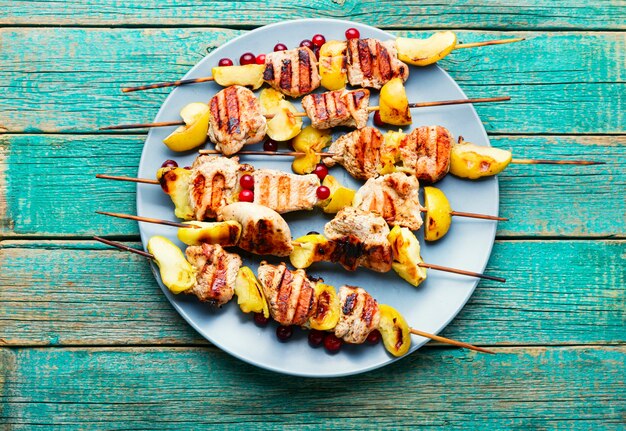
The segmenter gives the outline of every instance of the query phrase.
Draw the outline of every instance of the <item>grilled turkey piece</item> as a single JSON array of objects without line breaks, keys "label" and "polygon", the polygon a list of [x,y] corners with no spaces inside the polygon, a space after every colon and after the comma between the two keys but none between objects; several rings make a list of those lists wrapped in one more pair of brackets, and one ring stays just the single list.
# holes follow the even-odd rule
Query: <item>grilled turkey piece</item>
[{"label": "grilled turkey piece", "polygon": [[391,245],[387,238],[390,231],[387,222],[381,217],[370,212],[351,207],[346,207],[337,213],[335,217],[325,225],[324,232],[325,236],[334,243],[330,260],[341,264],[347,270],[354,271],[359,265],[379,272],[387,272],[391,270],[393,259]]},{"label": "grilled turkey piece", "polygon": [[336,163],[341,164],[354,178],[364,180],[375,177],[379,175],[378,171],[382,164],[381,157],[381,149],[384,144],[384,137],[378,129],[371,127],[365,127],[342,136],[330,145],[328,152],[335,154],[331,157],[324,157],[323,160],[327,166],[332,166]]},{"label": "grilled turkey piece", "polygon": [[431,183],[439,181],[448,173],[450,165],[451,150],[453,143],[453,138],[451,133],[445,128],[441,126],[422,126],[414,130],[403,138],[399,148],[400,158],[403,163],[403,170],[416,176],[419,180]]},{"label": "grilled turkey piece", "polygon": [[358,129],[364,128],[368,120],[369,90],[365,89],[350,90],[344,90],[332,91],[316,94],[311,94],[302,98],[302,105],[314,128],[321,129],[327,129],[338,126],[355,127]]},{"label": "grilled turkey piece", "polygon": [[300,97],[313,91],[319,87],[321,80],[318,71],[317,61],[314,53],[308,47],[301,47],[296,49],[274,52],[266,54],[264,76],[264,80],[274,89],[292,97]]},{"label": "grilled turkey piece", "polygon": [[193,294],[201,301],[206,302],[211,302],[218,306],[225,304],[233,297],[237,273],[242,264],[241,258],[235,254],[226,252],[220,245],[205,244],[198,246],[189,246],[186,250],[187,258],[196,270],[196,282],[193,288],[186,291],[186,293]]},{"label": "grilled turkey piece", "polygon": [[239,164],[237,157],[229,158],[217,156],[200,156],[193,162],[189,188],[189,196],[192,209],[196,220],[202,220],[215,218],[218,210],[236,199],[239,192],[239,180],[241,176],[254,170],[252,166],[245,164]]},{"label": "grilled turkey piece", "polygon": [[364,87],[379,89],[393,78],[400,77],[404,82],[408,79],[409,70],[408,66],[397,58],[397,49],[393,40],[382,42],[375,39],[351,39],[347,41],[347,74],[350,85]]},{"label": "grilled turkey piece", "polygon": [[344,285],[340,288],[338,293],[340,302],[341,312],[340,319],[334,330],[335,335],[339,338],[343,339],[346,343],[359,344],[365,342],[369,333],[378,328],[380,320],[380,314],[377,301],[362,288]]},{"label": "grilled turkey piece", "polygon": [[217,93],[209,102],[210,112],[210,117],[208,134],[210,139],[215,145],[216,149],[220,151],[225,155],[231,155],[237,153],[243,146],[260,142],[265,136],[267,128],[266,119],[261,113],[260,104],[252,91],[244,87],[235,85],[226,88]]},{"label": "grilled turkey piece", "polygon": [[242,227],[242,231],[237,246],[244,250],[256,254],[263,255],[288,256],[293,250],[290,229],[286,221],[275,211],[267,207],[252,203],[246,202],[237,202],[221,208],[218,212],[217,217],[219,221],[230,220],[234,220],[240,223]]},{"label": "grilled turkey piece", "polygon": [[319,178],[316,174],[300,175],[292,174],[277,170],[265,169],[261,169],[253,172],[254,182],[254,203],[268,207],[281,214],[294,211],[305,210],[312,210],[317,202],[317,189],[321,184]]},{"label": "grilled turkey piece", "polygon": [[264,294],[268,301],[269,308],[272,318],[282,325],[295,325],[304,326],[315,310],[314,282],[310,281],[303,270],[290,271],[283,262],[277,266],[261,262],[258,271],[258,279],[263,289]]},{"label": "grilled turkey piece", "polygon": [[389,174],[376,178],[369,179],[356,193],[353,205],[359,209],[372,212],[381,216],[392,226],[406,227],[412,230],[418,230],[423,223],[421,215],[422,206],[419,201],[419,181],[414,177],[399,172]]}]

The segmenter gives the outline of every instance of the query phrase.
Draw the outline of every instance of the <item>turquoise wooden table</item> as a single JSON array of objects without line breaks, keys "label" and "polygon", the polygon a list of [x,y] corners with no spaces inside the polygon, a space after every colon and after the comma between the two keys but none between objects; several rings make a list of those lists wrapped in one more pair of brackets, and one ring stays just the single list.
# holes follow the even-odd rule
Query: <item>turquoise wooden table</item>
[{"label": "turquoise wooden table", "polygon": [[[626,414],[625,212],[626,8],[624,1],[574,0],[555,8],[549,0],[428,2],[335,0],[254,2],[158,0],[67,0],[60,2],[0,0],[0,429],[80,429],[319,428],[624,429]],[[457,52],[440,63],[472,98],[504,93],[514,97],[512,103],[475,106],[495,146],[512,149],[516,157],[593,159],[607,162],[595,167],[511,166],[500,176],[500,213],[512,221],[501,224],[487,271],[507,277],[506,285],[482,281],[468,304],[442,334],[496,350],[497,355],[484,355],[432,343],[391,366],[358,376],[325,380],[293,378],[264,371],[239,361],[208,344],[181,319],[164,297],[144,260],[100,245],[90,238],[97,233],[137,246],[138,232],[135,224],[93,216],[103,203],[122,212],[134,213],[135,186],[95,180],[98,171],[131,176],[136,173],[145,133],[102,133],[97,127],[154,117],[169,89],[122,95],[122,85],[176,79],[214,48],[247,30],[269,23],[301,17],[332,17],[350,19],[419,38],[441,28],[456,30],[463,42],[505,37],[527,37],[525,43]]]}]

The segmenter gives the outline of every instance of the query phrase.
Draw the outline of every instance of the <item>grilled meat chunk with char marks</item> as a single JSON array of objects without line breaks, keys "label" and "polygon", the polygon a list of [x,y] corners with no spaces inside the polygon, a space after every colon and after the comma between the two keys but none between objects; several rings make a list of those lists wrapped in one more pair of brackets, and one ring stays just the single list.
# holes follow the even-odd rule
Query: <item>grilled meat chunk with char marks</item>
[{"label": "grilled meat chunk with char marks", "polygon": [[266,54],[265,64],[264,79],[274,89],[292,97],[300,97],[313,91],[319,87],[321,81],[318,70],[317,61],[314,53],[308,47],[300,47],[295,49],[275,52]]},{"label": "grilled meat chunk with char marks", "polygon": [[292,174],[277,170],[265,169],[261,169],[253,172],[254,182],[254,203],[268,207],[281,214],[294,211],[305,210],[312,210],[318,200],[317,195],[317,189],[321,184],[319,178],[316,174],[300,175]]},{"label": "grilled meat chunk with char marks", "polygon": [[238,271],[242,264],[242,260],[238,255],[226,252],[220,245],[205,244],[198,246],[189,246],[186,250],[186,255],[188,260],[196,270],[196,282],[193,288],[185,292],[196,295],[200,301],[207,302],[211,302],[218,306],[225,304],[232,299],[234,292],[234,288]]},{"label": "grilled meat chunk with char marks", "polygon": [[337,262],[350,271],[354,271],[359,265],[380,272],[387,272],[391,270],[393,259],[391,245],[387,238],[390,231],[386,221],[376,214],[351,207],[347,207],[337,213],[336,217],[325,225],[324,231],[325,237],[333,242],[333,250],[330,257],[330,261]]},{"label": "grilled meat chunk with char marks", "polygon": [[392,226],[406,227],[412,230],[418,230],[423,223],[421,215],[422,206],[419,201],[419,182],[416,177],[399,172],[384,175],[380,177],[369,179],[356,193],[353,206],[359,209],[372,212],[381,216]]},{"label": "grilled meat chunk with char marks", "polygon": [[405,83],[409,74],[409,70],[408,66],[397,58],[397,50],[395,45],[395,41],[391,40],[383,42],[375,39],[351,39],[347,41],[347,74],[350,85],[379,89],[386,83],[393,78],[400,77]]},{"label": "grilled meat chunk with char marks", "polygon": [[219,221],[230,220],[235,220],[241,224],[242,229],[237,246],[244,250],[255,254],[281,256],[288,256],[293,250],[290,228],[285,220],[275,211],[267,207],[252,203],[246,202],[236,202],[220,209],[217,215]]},{"label": "grilled meat chunk with char marks", "polygon": [[216,149],[220,151],[225,155],[232,155],[239,151],[243,146],[260,142],[265,136],[267,128],[266,118],[262,115],[259,102],[251,90],[244,87],[235,85],[226,88],[217,93],[209,102],[210,116],[208,135],[210,139],[215,145]]},{"label": "grilled meat chunk with char marks", "polygon": [[423,126],[417,128],[405,136],[400,143],[399,151],[403,166],[403,170],[416,176],[419,180],[433,183],[442,179],[449,172],[451,154],[451,150],[453,143],[453,137],[449,130],[441,126]]},{"label": "grilled meat chunk with char marks", "polygon": [[189,188],[189,195],[191,206],[196,220],[202,220],[215,218],[219,209],[236,200],[239,192],[239,180],[241,176],[254,170],[252,166],[245,164],[238,164],[238,157],[228,158],[217,156],[200,156],[193,162]]},{"label": "grilled meat chunk with char marks", "polygon": [[350,90],[345,90],[331,91],[318,94],[311,94],[302,98],[302,105],[313,126],[318,129],[327,129],[338,126],[355,127],[360,130],[365,127],[368,120],[369,90],[365,89]]},{"label": "grilled meat chunk with char marks", "polygon": [[338,291],[341,313],[339,321],[334,330],[335,336],[342,339],[347,343],[356,344],[360,344],[365,342],[369,333],[378,328],[380,320],[380,313],[378,305],[375,299],[362,288],[344,285]]},{"label": "grilled meat chunk with char marks", "polygon": [[305,325],[315,310],[314,282],[310,281],[303,270],[292,271],[287,269],[284,263],[275,266],[262,261],[258,269],[258,278],[268,303],[272,318],[282,325],[296,325],[301,326]]},{"label": "grilled meat chunk with char marks", "polygon": [[381,156],[384,143],[384,137],[378,129],[371,127],[365,127],[342,136],[330,145],[328,152],[332,153],[333,157],[324,157],[323,160],[327,166],[332,166],[336,163],[341,164],[354,178],[364,180],[379,176],[379,169],[382,165]]}]

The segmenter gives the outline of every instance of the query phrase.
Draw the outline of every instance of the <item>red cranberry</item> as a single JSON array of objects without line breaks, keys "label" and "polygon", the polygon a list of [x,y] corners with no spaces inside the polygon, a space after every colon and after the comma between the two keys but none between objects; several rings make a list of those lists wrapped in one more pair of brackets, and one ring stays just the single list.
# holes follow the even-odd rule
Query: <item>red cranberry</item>
[{"label": "red cranberry", "polygon": [[218,66],[222,67],[227,66],[233,66],[234,63],[233,62],[230,58],[223,58],[219,60],[218,65]]},{"label": "red cranberry", "polygon": [[342,340],[338,338],[334,335],[334,334],[330,333],[325,336],[324,341],[324,346],[329,353],[337,353],[340,349],[342,345]]},{"label": "red cranberry", "polygon": [[325,334],[323,331],[315,330],[311,330],[308,335],[308,340],[309,344],[313,347],[319,347],[324,342]]},{"label": "red cranberry", "polygon": [[174,168],[178,167],[178,165],[176,161],[172,160],[166,160],[166,161],[162,163],[161,167],[165,168],[168,167],[174,167]]},{"label": "red cranberry", "polygon": [[345,33],[346,39],[356,39],[360,38],[360,32],[355,28],[348,28]]},{"label": "red cranberry", "polygon": [[291,326],[286,326],[282,325],[277,327],[276,331],[276,335],[280,341],[286,341],[290,338],[291,338],[293,334],[293,330]]},{"label": "red cranberry", "polygon": [[326,40],[324,36],[320,34],[313,35],[312,42],[315,46],[320,47],[326,43]]},{"label": "red cranberry", "polygon": [[380,111],[375,111],[373,121],[376,126],[381,127],[385,126],[385,124],[382,120],[380,115]]},{"label": "red cranberry", "polygon": [[275,152],[278,150],[278,143],[275,141],[271,139],[267,139],[264,143],[263,147],[264,151],[268,151]]},{"label": "red cranberry", "polygon": [[255,313],[254,316],[254,321],[257,325],[261,326],[265,326],[269,322],[269,318],[264,316],[264,314],[262,313]]},{"label": "red cranberry", "polygon": [[328,174],[328,169],[324,164],[320,163],[318,164],[317,164],[313,172],[313,173],[317,175],[320,180],[324,180],[324,179]]},{"label": "red cranberry", "polygon": [[314,45],[312,41],[308,39],[306,39],[301,41],[299,46],[302,47],[306,47],[310,49],[313,49]]},{"label": "red cranberry", "polygon": [[323,200],[327,199],[329,197],[331,193],[329,188],[325,186],[319,186],[316,192],[318,199]]},{"label": "red cranberry", "polygon": [[253,190],[254,188],[254,179],[251,175],[247,174],[246,174],[241,177],[239,182],[241,187],[244,189],[249,190]]},{"label": "red cranberry", "polygon": [[254,200],[254,192],[251,190],[245,189],[240,191],[239,196],[239,201],[242,202],[253,202]]},{"label": "red cranberry", "polygon": [[184,169],[186,170],[190,170],[193,168],[190,166],[185,166]]},{"label": "red cranberry", "polygon": [[253,53],[249,52],[248,52],[246,53],[245,53],[241,56],[239,61],[241,65],[244,65],[255,64],[256,60],[256,58]]},{"label": "red cranberry", "polygon": [[375,331],[370,332],[367,337],[367,342],[371,344],[376,344],[380,342],[381,338],[381,333],[377,330],[373,330]]},{"label": "red cranberry", "polygon": [[310,231],[306,234],[309,235],[319,235],[319,232],[315,231]]},{"label": "red cranberry", "polygon": [[280,51],[284,51],[288,49],[286,45],[282,43],[279,43],[275,45],[273,51],[276,52]]},{"label": "red cranberry", "polygon": [[261,54],[257,56],[256,57],[255,61],[257,65],[261,65],[265,64],[266,55],[265,54]]}]

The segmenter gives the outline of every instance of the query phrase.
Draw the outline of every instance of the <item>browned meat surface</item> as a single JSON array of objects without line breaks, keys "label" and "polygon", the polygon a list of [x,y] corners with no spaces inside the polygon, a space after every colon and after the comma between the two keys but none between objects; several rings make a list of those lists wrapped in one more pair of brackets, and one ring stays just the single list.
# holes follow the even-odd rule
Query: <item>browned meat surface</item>
[{"label": "browned meat surface", "polygon": [[315,174],[303,175],[298,175],[276,170],[266,169],[255,170],[252,174],[254,178],[254,203],[268,207],[279,213],[284,213],[301,210],[312,210],[318,201],[316,193],[317,189],[321,185],[319,178]]},{"label": "browned meat surface", "polygon": [[355,127],[360,129],[366,126],[368,120],[369,90],[365,89],[350,90],[345,90],[331,91],[318,94],[311,94],[302,98],[302,105],[313,126],[318,129],[327,129],[338,126]]},{"label": "browned meat surface", "polygon": [[347,74],[350,85],[379,89],[386,83],[393,78],[400,77],[403,81],[407,80],[409,72],[409,67],[397,58],[397,53],[395,42],[391,40],[383,42],[373,39],[351,39],[347,41]]},{"label": "browned meat surface", "polygon": [[187,258],[196,270],[196,282],[193,288],[186,292],[197,296],[200,301],[207,302],[211,302],[218,306],[225,304],[233,297],[237,273],[242,264],[241,258],[235,254],[226,252],[220,245],[205,244],[198,246],[189,246],[186,250]]},{"label": "browned meat surface", "polygon": [[372,212],[381,216],[392,226],[406,227],[412,230],[417,230],[422,226],[421,207],[419,200],[419,182],[415,176],[398,173],[392,173],[376,178],[369,179],[356,193],[353,205],[359,209]]},{"label": "browned meat surface", "polygon": [[239,164],[237,157],[229,158],[217,156],[200,156],[193,162],[189,188],[190,203],[196,220],[202,220],[215,218],[219,209],[234,201],[239,194],[239,177],[254,170],[251,165]]},{"label": "browned meat surface", "polygon": [[453,138],[451,133],[445,128],[441,126],[422,126],[414,130],[402,139],[399,150],[401,160],[403,164],[403,171],[413,174],[420,180],[432,183],[439,181],[448,173],[450,164],[451,150],[453,143]]},{"label": "browned meat surface", "polygon": [[336,163],[341,164],[354,178],[364,180],[379,176],[379,169],[382,165],[381,158],[381,148],[384,143],[384,137],[378,129],[371,127],[365,127],[342,136],[330,145],[328,152],[335,155],[331,157],[324,157],[323,160],[327,166],[332,166]]},{"label": "browned meat surface", "polygon": [[287,256],[293,251],[292,240],[289,226],[285,220],[275,211],[267,207],[252,203],[246,202],[237,202],[221,208],[218,212],[218,221],[230,220],[234,220],[241,223],[242,229],[237,246],[244,250],[255,254],[281,256]]},{"label": "browned meat surface", "polygon": [[369,333],[378,328],[380,320],[380,313],[376,300],[363,289],[356,287],[343,285],[338,292],[340,302],[341,314],[339,321],[334,330],[335,335],[339,338],[343,339],[346,343],[359,344],[365,342]]},{"label": "browned meat surface", "polygon": [[264,80],[273,88],[283,93],[292,97],[300,97],[313,91],[319,87],[321,81],[318,70],[317,61],[314,53],[309,48],[301,47],[296,49],[274,52],[266,54]]},{"label": "browned meat surface", "polygon": [[271,317],[282,325],[305,325],[314,311],[315,304],[314,283],[309,280],[303,270],[289,271],[283,262],[277,266],[261,262],[258,271],[258,278],[268,301]]},{"label": "browned meat surface", "polygon": [[231,155],[236,153],[245,145],[257,143],[264,139],[267,128],[266,119],[261,113],[259,101],[251,90],[241,86],[230,86],[217,93],[209,102],[210,112],[210,118],[208,134],[210,139],[215,145],[216,149],[220,151],[225,155]]},{"label": "browned meat surface", "polygon": [[351,207],[347,207],[337,213],[335,217],[325,225],[324,233],[327,238],[333,242],[333,250],[329,260],[340,263],[347,270],[354,271],[357,267],[362,266],[378,272],[386,272],[391,270],[393,259],[391,245],[387,238],[390,231],[386,221],[378,215]]}]

